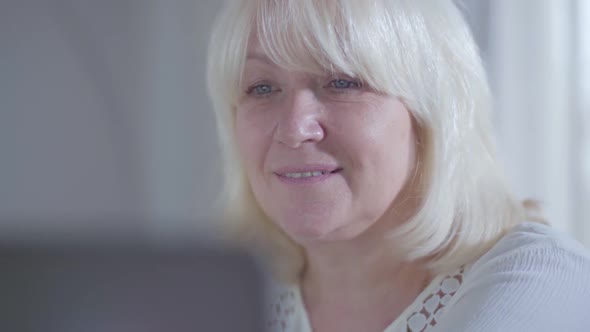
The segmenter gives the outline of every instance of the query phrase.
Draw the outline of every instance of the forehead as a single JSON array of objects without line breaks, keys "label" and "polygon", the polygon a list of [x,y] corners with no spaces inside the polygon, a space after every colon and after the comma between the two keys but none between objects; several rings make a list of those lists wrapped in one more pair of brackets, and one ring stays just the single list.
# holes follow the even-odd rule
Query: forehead
[{"label": "forehead", "polygon": [[282,40],[279,42],[271,36],[266,36],[258,37],[259,33],[253,32],[250,37],[245,53],[245,69],[254,66],[264,66],[269,68],[286,70],[292,72],[297,72],[313,74],[322,74],[329,72],[342,71],[342,69],[336,67],[333,62],[325,55],[318,58],[318,56],[312,56],[314,51],[309,49],[304,45],[290,45],[288,40]]},{"label": "forehead", "polygon": [[250,41],[246,50],[245,57],[245,61],[254,61],[263,63],[268,64],[275,64],[269,57],[262,47],[255,34],[252,36]]}]

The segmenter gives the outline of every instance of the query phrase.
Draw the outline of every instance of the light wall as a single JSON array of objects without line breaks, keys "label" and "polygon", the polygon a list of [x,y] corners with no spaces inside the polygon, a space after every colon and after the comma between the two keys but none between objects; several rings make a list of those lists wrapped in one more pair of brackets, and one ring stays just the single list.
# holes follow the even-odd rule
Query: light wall
[{"label": "light wall", "polygon": [[[0,218],[0,230],[24,231],[90,229],[101,223],[124,223],[159,233],[183,233],[196,224],[213,224],[213,201],[221,183],[213,115],[205,91],[206,46],[210,27],[221,1],[157,0],[5,0],[0,3]],[[557,227],[590,244],[590,228],[587,224],[589,195],[588,86],[588,35],[580,25],[589,21],[587,1],[539,0],[461,1],[482,51],[497,102],[494,114],[501,159],[518,196],[541,199],[549,218]]]}]

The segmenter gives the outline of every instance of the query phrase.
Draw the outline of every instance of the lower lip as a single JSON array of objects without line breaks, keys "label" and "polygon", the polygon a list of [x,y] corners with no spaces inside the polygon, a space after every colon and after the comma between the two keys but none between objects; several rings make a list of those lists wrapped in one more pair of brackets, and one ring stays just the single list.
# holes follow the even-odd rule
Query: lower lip
[{"label": "lower lip", "polygon": [[316,176],[305,177],[295,178],[283,176],[277,174],[278,179],[282,182],[289,184],[296,184],[300,185],[313,184],[319,183],[325,181],[334,176],[339,172],[331,172],[333,173],[328,173]]}]

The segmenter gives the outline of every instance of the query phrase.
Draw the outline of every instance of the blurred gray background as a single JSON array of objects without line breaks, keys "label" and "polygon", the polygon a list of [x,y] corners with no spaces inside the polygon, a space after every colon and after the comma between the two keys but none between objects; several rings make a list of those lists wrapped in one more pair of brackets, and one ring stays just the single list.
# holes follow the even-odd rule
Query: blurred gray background
[{"label": "blurred gray background", "polygon": [[[194,225],[207,227],[215,223],[213,203],[221,182],[213,113],[206,95],[205,78],[206,50],[210,26],[222,1],[208,0],[100,0],[0,0],[0,235],[7,236],[84,231],[118,222],[156,234],[179,234],[193,231]],[[496,97],[494,117],[501,159],[519,197],[540,199],[547,217],[557,227],[590,244],[589,208],[590,198],[590,80],[590,33],[590,2],[583,0],[470,0],[462,5],[479,43]]]}]

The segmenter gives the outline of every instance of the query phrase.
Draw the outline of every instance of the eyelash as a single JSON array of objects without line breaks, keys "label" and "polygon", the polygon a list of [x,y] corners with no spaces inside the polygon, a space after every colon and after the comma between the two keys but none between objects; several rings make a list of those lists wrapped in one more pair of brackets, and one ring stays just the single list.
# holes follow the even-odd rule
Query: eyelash
[{"label": "eyelash", "polygon": [[[324,87],[329,88],[336,90],[341,90],[337,92],[344,92],[344,90],[353,89],[359,89],[363,87],[362,82],[352,79],[337,78],[332,80]],[[275,88],[270,84],[266,83],[262,83],[251,86],[245,91],[246,95],[253,95],[256,97],[264,98],[269,96],[274,93],[282,90],[273,89]],[[267,87],[271,89],[267,92],[255,91],[262,87]],[[343,87],[335,86],[339,83],[344,83],[347,85]]]},{"label": "eyelash", "polygon": [[[331,80],[327,86],[328,87],[339,90],[354,89],[358,89],[362,87],[363,86],[361,82],[357,80],[352,79],[348,79],[339,78]],[[348,85],[345,87],[337,87],[336,84],[338,83],[345,83]]]},{"label": "eyelash", "polygon": [[[260,84],[257,84],[250,87],[246,90],[246,94],[249,95],[254,95],[257,97],[266,97],[274,92],[278,92],[275,90],[271,84],[263,83]],[[256,89],[262,87],[268,87],[272,90],[266,93],[256,93]]]}]

